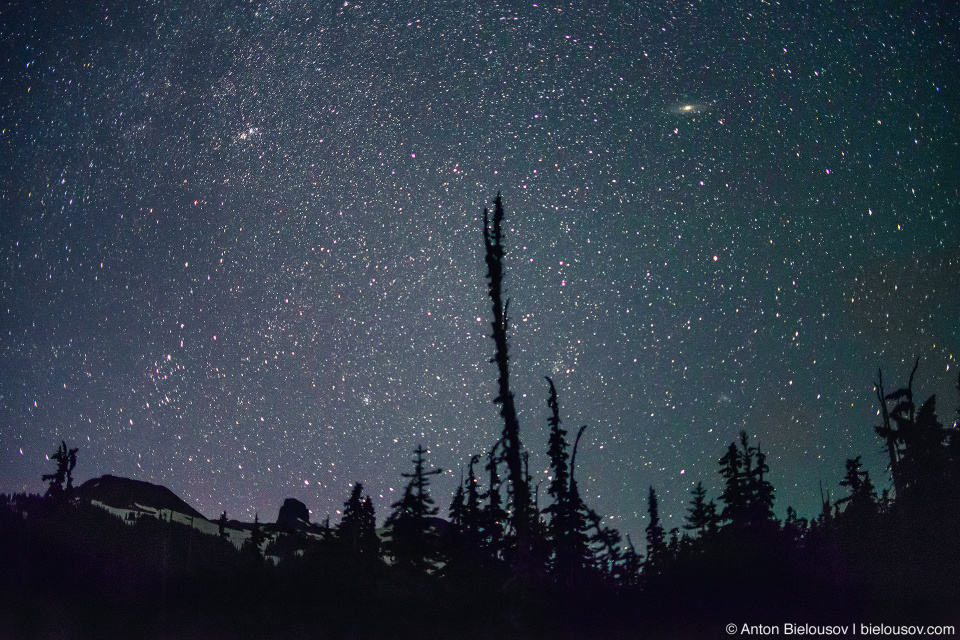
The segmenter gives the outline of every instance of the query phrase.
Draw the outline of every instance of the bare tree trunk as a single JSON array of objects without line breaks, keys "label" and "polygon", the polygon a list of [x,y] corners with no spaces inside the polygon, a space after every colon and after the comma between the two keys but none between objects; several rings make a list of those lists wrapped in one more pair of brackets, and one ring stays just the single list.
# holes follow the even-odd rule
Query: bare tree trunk
[{"label": "bare tree trunk", "polygon": [[493,403],[501,405],[501,415],[504,421],[502,439],[504,446],[504,460],[507,464],[513,510],[512,517],[517,537],[518,564],[523,565],[529,554],[531,539],[530,506],[530,489],[523,472],[522,457],[522,447],[519,434],[519,424],[513,395],[509,383],[508,352],[508,315],[509,299],[505,303],[502,296],[505,251],[502,242],[502,222],[504,214],[500,193],[493,202],[495,206],[491,225],[488,208],[484,210],[484,235],[489,295],[492,301],[493,320],[492,325],[492,337],[495,343],[495,356],[491,361],[497,364],[499,374],[497,395]]},{"label": "bare tree trunk", "polygon": [[882,370],[878,370],[878,380],[875,384],[875,392],[877,396],[880,408],[882,423],[876,430],[885,439],[890,461],[890,469],[894,484],[894,490],[897,496],[903,495],[900,484],[900,477],[898,465],[899,460],[898,449],[896,443],[896,434],[891,424],[889,412],[886,401],[882,377]]}]

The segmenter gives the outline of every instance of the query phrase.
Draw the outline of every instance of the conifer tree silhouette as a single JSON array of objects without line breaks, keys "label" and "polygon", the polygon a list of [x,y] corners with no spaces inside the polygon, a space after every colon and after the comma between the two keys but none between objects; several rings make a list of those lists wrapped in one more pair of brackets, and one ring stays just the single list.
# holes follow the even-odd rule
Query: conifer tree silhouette
[{"label": "conifer tree silhouette", "polygon": [[359,547],[362,554],[374,557],[379,554],[380,546],[380,541],[376,529],[376,519],[375,508],[371,498],[368,494],[364,499],[361,508],[360,518],[361,524]]},{"label": "conifer tree silhouette", "polygon": [[[892,477],[896,496],[902,496],[905,487],[903,475],[900,468],[901,457],[902,431],[904,427],[909,431],[914,419],[915,407],[913,401],[913,380],[919,365],[918,358],[911,372],[907,386],[889,394],[885,394],[882,373],[882,369],[878,369],[878,379],[874,386],[881,413],[881,424],[875,427],[876,433],[885,441],[889,459],[889,467]],[[887,403],[891,400],[896,401],[892,412]]]},{"label": "conifer tree silhouette", "polygon": [[956,416],[954,424],[954,429],[960,430],[960,372],[958,372],[956,388],[958,393],[958,402],[956,410]]},{"label": "conifer tree silhouette", "polygon": [[956,415],[952,427],[946,430],[947,450],[947,455],[950,461],[951,469],[951,479],[956,486],[960,486],[960,373],[958,373],[956,387],[958,395],[958,404],[956,410]]},{"label": "conifer tree silhouette", "polygon": [[249,537],[243,545],[241,551],[243,555],[258,559],[262,559],[262,545],[266,539],[266,535],[262,528],[258,518],[258,514],[255,513],[255,520]]},{"label": "conifer tree silhouette", "polygon": [[461,470],[461,480],[455,491],[454,497],[448,510],[448,518],[453,532],[458,535],[463,534],[463,526],[465,507],[465,495],[464,484]]},{"label": "conifer tree silhouette", "polygon": [[660,574],[667,558],[667,546],[665,540],[665,533],[659,516],[658,501],[655,489],[651,485],[648,496],[648,512],[650,521],[646,528],[646,557],[644,565],[644,574],[649,578]]},{"label": "conifer tree silhouette", "polygon": [[483,543],[484,529],[484,516],[479,489],[474,467],[479,460],[479,456],[475,455],[470,458],[467,476],[458,486],[449,509],[449,518],[452,527],[450,561],[454,569],[475,570],[486,564],[485,547]]},{"label": "conifer tree silhouette", "polygon": [[505,548],[505,523],[508,517],[507,511],[502,507],[502,497],[500,491],[501,482],[498,471],[499,461],[497,450],[502,443],[497,443],[491,451],[487,453],[487,460],[485,468],[488,474],[488,489],[484,496],[487,503],[483,506],[481,521],[481,541],[486,555],[492,559],[501,558]]},{"label": "conifer tree silhouette", "polygon": [[736,524],[743,524],[747,518],[747,480],[743,468],[743,462],[735,443],[731,442],[724,456],[720,458],[719,463],[721,467],[720,474],[725,481],[724,488],[719,499],[725,504],[720,515],[725,522]]},{"label": "conifer tree silhouette", "polygon": [[594,534],[590,538],[590,542],[595,546],[594,563],[594,568],[598,573],[601,579],[618,585],[623,579],[623,552],[621,548],[622,536],[615,528],[604,525],[602,517],[591,509],[586,517],[591,523]]},{"label": "conifer tree silhouette", "polygon": [[[950,589],[960,594],[960,546],[955,535],[960,528],[960,431],[956,428],[944,428],[936,414],[936,396],[931,396],[917,408],[912,384],[920,363],[917,359],[905,386],[889,393],[885,393],[881,369],[874,385],[881,419],[874,431],[885,443],[893,486],[893,497],[885,488],[882,498],[874,504],[872,487],[866,484],[867,475],[862,476],[856,459],[848,462],[847,474],[841,484],[850,489],[845,511],[836,516],[837,528],[850,556],[860,560],[858,567],[862,571],[869,566],[869,559],[881,555],[890,558],[900,577],[923,575],[922,580],[895,585],[904,593],[925,593],[927,598],[933,598]],[[936,593],[929,590],[932,584],[937,584]],[[927,550],[936,548],[935,555]]]},{"label": "conifer tree silhouette", "polygon": [[720,498],[725,504],[720,517],[731,525],[738,527],[770,523],[774,521],[773,507],[775,488],[766,478],[769,468],[766,462],[766,456],[759,447],[750,446],[746,432],[741,430],[740,437],[741,448],[737,447],[736,442],[731,442],[726,453],[719,461],[721,468],[720,473],[726,483]]},{"label": "conifer tree silhouette", "polygon": [[798,545],[807,532],[808,526],[807,520],[799,516],[796,510],[791,506],[787,508],[783,529],[788,538],[794,545]]},{"label": "conifer tree silhouette", "polygon": [[549,387],[548,406],[552,414],[548,421],[550,431],[547,454],[550,460],[551,478],[547,493],[553,498],[552,503],[543,510],[550,518],[548,531],[550,536],[552,557],[552,572],[561,583],[571,586],[576,574],[584,563],[585,537],[582,531],[577,531],[575,511],[578,507],[572,498],[571,491],[568,445],[566,438],[566,430],[562,429],[555,386],[551,378],[546,377]]},{"label": "conifer tree silhouette", "polygon": [[670,560],[675,560],[680,552],[680,545],[679,528],[675,527],[669,531],[669,539],[667,545],[667,558]]},{"label": "conifer tree silhouette", "polygon": [[689,502],[690,506],[688,510],[687,523],[683,525],[686,530],[695,531],[702,539],[708,532],[716,524],[716,504],[712,501],[706,501],[706,491],[701,480],[692,491],[692,498]]},{"label": "conifer tree silhouette", "polygon": [[643,560],[642,555],[637,552],[629,534],[626,534],[627,545],[623,553],[622,562],[622,567],[620,576],[621,586],[628,589],[636,588],[639,585],[640,575],[643,565]]},{"label": "conifer tree silhouette", "polygon": [[474,470],[474,466],[479,460],[479,456],[475,455],[471,457],[468,467],[468,474],[465,483],[465,499],[463,517],[463,527],[466,532],[471,532],[475,535],[479,535],[481,526],[481,497],[479,489],[479,482]]},{"label": "conifer tree silhouette", "polygon": [[592,512],[587,507],[582,499],[576,479],[576,458],[581,438],[587,427],[583,425],[579,430],[574,445],[570,460],[570,472],[568,494],[567,521],[566,525],[567,529],[566,540],[571,557],[571,566],[574,570],[585,569],[589,554],[587,528],[587,522]]},{"label": "conifer tree silhouette", "polygon": [[431,519],[439,512],[429,494],[429,476],[442,473],[442,469],[425,470],[425,451],[421,445],[417,446],[413,460],[414,472],[401,474],[409,480],[402,498],[392,505],[393,510],[386,522],[388,533],[384,545],[386,551],[397,566],[423,572],[431,572],[440,558],[440,550],[437,536]]},{"label": "conifer tree silhouette", "polygon": [[448,510],[448,518],[450,525],[450,531],[447,542],[449,562],[454,565],[464,565],[469,554],[467,549],[464,520],[466,507],[466,493],[464,487],[464,482],[461,470],[461,480],[456,489],[455,493]]},{"label": "conifer tree silhouette", "polygon": [[465,481],[465,497],[463,510],[462,525],[464,542],[471,553],[478,555],[481,550],[484,531],[484,517],[481,502],[481,493],[479,489],[479,481],[474,470],[475,465],[479,460],[479,456],[475,455],[470,458],[467,477]]},{"label": "conifer tree silhouette", "polygon": [[908,511],[930,511],[938,504],[955,500],[960,478],[960,460],[954,456],[960,449],[957,432],[945,429],[936,416],[936,396],[931,396],[917,409],[914,402],[913,381],[920,363],[917,359],[906,386],[888,394],[884,393],[881,370],[875,388],[880,408],[881,424],[875,427],[876,433],[884,439],[890,460],[890,467],[897,504]]},{"label": "conifer tree silhouette", "polygon": [[348,499],[344,504],[344,509],[341,521],[337,528],[337,536],[342,545],[351,553],[372,556],[376,555],[379,550],[379,540],[376,533],[375,515],[372,502],[369,496],[363,497],[363,483],[356,482]]},{"label": "conifer tree silhouette", "polygon": [[821,481],[820,486],[820,493],[821,511],[818,515],[815,520],[811,521],[811,526],[816,525],[821,535],[825,535],[833,529],[834,521],[833,506],[829,490],[825,491]]},{"label": "conifer tree silhouette", "polygon": [[866,517],[877,514],[877,495],[868,471],[862,469],[861,455],[853,459],[846,459],[846,473],[844,479],[840,481],[840,485],[847,487],[850,491],[849,495],[836,501],[835,506],[845,505],[844,512],[848,519],[862,520]]},{"label": "conifer tree silhouette", "polygon": [[[954,496],[954,503],[960,503],[960,374],[958,374],[957,381],[958,402],[954,424],[951,428],[945,430],[946,436],[946,454],[948,469],[949,483],[952,489]],[[958,510],[960,512],[960,504],[957,504]]]},{"label": "conifer tree silhouette", "polygon": [[57,463],[57,470],[51,474],[43,474],[42,480],[50,483],[45,495],[48,498],[59,500],[68,498],[73,489],[72,482],[72,472],[76,465],[76,455],[79,449],[77,448],[68,449],[64,440],[56,452],[49,457]]},{"label": "conifer tree silhouette", "polygon": [[548,406],[551,412],[551,416],[548,420],[550,431],[547,454],[550,459],[551,477],[551,482],[548,489],[549,494],[554,498],[555,503],[562,503],[568,499],[568,487],[569,469],[568,462],[569,456],[567,452],[568,444],[566,440],[566,430],[562,429],[555,385],[550,377],[545,377],[549,385]]},{"label": "conifer tree silhouette", "polygon": [[749,465],[750,473],[748,480],[749,523],[753,525],[760,525],[774,521],[773,507],[775,490],[773,486],[766,478],[769,468],[766,462],[766,455],[759,446],[750,448],[747,444],[746,433],[741,432],[742,442],[745,456],[749,459],[755,456],[755,465]]}]

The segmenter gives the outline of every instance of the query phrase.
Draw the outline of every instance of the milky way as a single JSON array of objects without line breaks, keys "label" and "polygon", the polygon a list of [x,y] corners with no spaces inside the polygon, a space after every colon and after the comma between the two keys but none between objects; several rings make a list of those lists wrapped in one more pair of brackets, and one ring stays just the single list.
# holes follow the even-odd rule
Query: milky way
[{"label": "milky way", "polygon": [[208,516],[272,519],[285,496],[305,501],[316,520],[335,515],[357,480],[372,493],[381,519],[399,491],[417,443],[429,448],[429,463],[452,471],[434,480],[434,496],[445,509],[464,464],[500,436],[480,230],[483,208],[501,190],[507,212],[512,365],[524,440],[538,481],[546,478],[547,374],[558,384],[563,422],[570,431],[587,424],[576,469],[587,503],[637,539],[643,534],[647,486],[657,487],[667,530],[681,524],[689,489],[701,479],[716,498],[718,458],[743,428],[766,450],[781,516],[789,504],[808,517],[819,508],[819,484],[838,494],[844,459],[861,454],[878,486],[888,486],[872,385],[881,366],[889,388],[905,382],[915,357],[922,358],[915,385],[919,395],[938,394],[941,421],[955,420],[960,278],[959,19],[931,2],[879,14],[856,3],[821,3],[800,14],[767,3],[291,2],[180,2],[69,3],[39,10],[24,2],[3,10],[0,109],[2,342],[0,346],[0,491],[37,491],[60,439],[79,447],[78,480],[110,472],[166,485]]}]

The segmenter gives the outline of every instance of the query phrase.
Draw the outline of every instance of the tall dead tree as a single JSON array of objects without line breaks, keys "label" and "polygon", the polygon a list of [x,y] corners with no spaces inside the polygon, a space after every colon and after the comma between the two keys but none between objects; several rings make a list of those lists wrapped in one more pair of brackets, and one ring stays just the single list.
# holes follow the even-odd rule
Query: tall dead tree
[{"label": "tall dead tree", "polygon": [[498,393],[493,402],[500,405],[504,426],[502,434],[503,458],[508,470],[508,479],[512,504],[512,522],[516,535],[519,564],[523,564],[531,543],[531,507],[530,488],[526,481],[522,461],[522,448],[519,432],[519,423],[513,394],[510,389],[508,359],[508,314],[509,300],[503,301],[503,286],[505,250],[503,243],[502,222],[505,215],[499,191],[494,201],[494,209],[492,221],[488,209],[484,208],[484,226],[485,260],[487,267],[488,292],[492,302],[493,319],[492,326],[492,337],[495,343],[495,356],[490,360],[498,366]]},{"label": "tall dead tree", "polygon": [[[893,480],[895,493],[900,497],[905,487],[901,470],[903,452],[901,446],[903,441],[904,431],[909,432],[916,423],[915,405],[913,399],[913,380],[919,365],[918,358],[911,372],[907,386],[886,395],[883,385],[882,370],[878,371],[878,379],[874,386],[881,412],[882,424],[874,428],[876,433],[885,440],[890,462],[890,469]],[[892,411],[888,408],[887,402],[893,400],[895,405]]]}]

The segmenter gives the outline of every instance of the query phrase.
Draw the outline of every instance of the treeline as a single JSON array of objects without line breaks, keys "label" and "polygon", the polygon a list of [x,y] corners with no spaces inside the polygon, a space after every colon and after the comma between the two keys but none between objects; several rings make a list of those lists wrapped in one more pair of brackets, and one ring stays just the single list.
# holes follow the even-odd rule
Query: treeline
[{"label": "treeline", "polygon": [[422,446],[415,449],[402,495],[392,506],[379,535],[373,504],[360,482],[353,485],[338,523],[311,524],[293,517],[273,525],[256,522],[239,552],[226,538],[226,514],[221,516],[219,536],[207,536],[173,522],[142,518],[130,527],[100,509],[70,500],[77,452],[63,443],[52,457],[57,464],[46,495],[5,497],[0,502],[0,594],[0,628],[17,637],[181,637],[185,638],[400,637],[516,638],[697,637],[720,635],[722,625],[850,622],[928,624],[960,622],[960,427],[939,422],[934,396],[918,404],[913,391],[914,366],[906,386],[887,393],[880,373],[875,384],[880,420],[874,430],[889,456],[890,488],[879,492],[857,456],[837,471],[840,495],[821,489],[821,512],[806,519],[789,507],[783,520],[777,519],[768,458],[758,442],[744,433],[716,455],[720,493],[712,499],[701,481],[692,490],[683,526],[665,531],[654,486],[648,488],[645,540],[626,538],[585,503],[578,484],[576,460],[584,426],[573,435],[563,427],[555,384],[547,377],[544,428],[538,429],[550,463],[547,486],[534,484],[514,402],[509,363],[509,301],[503,298],[505,269],[504,212],[500,195],[484,214],[483,235],[497,382],[495,402],[504,425],[500,437],[485,451],[465,454],[460,484],[443,512],[429,491],[433,469]]},{"label": "treeline", "polygon": [[531,486],[529,546],[521,551],[509,481],[500,479],[503,443],[469,460],[443,519],[429,491],[432,470],[422,447],[416,448],[404,492],[392,507],[379,536],[372,502],[359,482],[352,487],[338,523],[256,524],[240,551],[222,535],[206,535],[178,523],[143,517],[129,525],[98,507],[71,500],[70,479],[77,453],[62,443],[46,495],[0,497],[0,637],[252,637],[413,637],[428,631],[450,637],[624,637],[643,630],[661,637],[700,635],[735,620],[774,624],[789,620],[818,623],[864,620],[887,624],[956,623],[960,593],[960,428],[939,422],[934,396],[915,404],[911,376],[909,384],[888,394],[877,379],[880,422],[874,429],[889,453],[892,488],[878,492],[858,456],[837,471],[838,496],[824,492],[820,513],[807,520],[788,507],[782,522],[774,515],[775,491],[763,449],[744,433],[716,458],[721,491],[712,500],[701,482],[692,489],[683,526],[665,531],[654,487],[648,488],[646,537],[638,550],[583,503],[575,480],[577,437],[571,447],[560,419],[554,385],[548,384],[547,450],[552,473],[540,508],[537,488]]},{"label": "treeline", "polygon": [[782,521],[774,514],[775,495],[766,454],[744,431],[717,460],[721,492],[712,500],[701,481],[691,491],[683,525],[666,532],[660,517],[656,489],[649,487],[644,547],[640,551],[582,502],[575,478],[575,458],[581,427],[571,452],[558,413],[555,386],[548,380],[550,482],[547,507],[531,502],[529,537],[524,548],[510,492],[504,504],[498,465],[502,441],[483,456],[472,456],[450,505],[446,529],[431,526],[438,511],[427,493],[422,448],[418,448],[405,496],[425,496],[425,501],[397,502],[388,522],[410,518],[403,531],[419,542],[390,547],[399,530],[387,531],[386,557],[401,565],[445,579],[467,581],[496,575],[550,595],[554,602],[567,602],[564,612],[572,622],[592,619],[585,602],[601,604],[607,620],[629,620],[631,624],[675,626],[679,621],[702,623],[729,619],[734,611],[775,625],[789,616],[821,621],[849,621],[851,615],[892,622],[959,621],[960,609],[960,419],[947,428],[937,417],[935,396],[915,405],[912,383],[886,394],[880,373],[876,385],[881,421],[874,429],[889,454],[892,488],[878,492],[859,455],[838,471],[839,494],[821,488],[821,511],[808,519],[789,506]]}]

